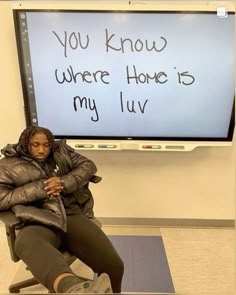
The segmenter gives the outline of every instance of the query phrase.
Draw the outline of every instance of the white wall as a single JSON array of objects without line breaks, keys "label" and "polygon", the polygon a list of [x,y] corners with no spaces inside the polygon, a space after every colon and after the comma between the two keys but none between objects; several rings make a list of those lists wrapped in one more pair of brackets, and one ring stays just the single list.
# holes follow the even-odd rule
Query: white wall
[{"label": "white wall", "polygon": [[[92,187],[96,201],[95,210],[98,217],[125,217],[148,218],[177,218],[182,219],[186,218],[201,219],[234,219],[235,195],[234,185],[235,181],[234,147],[203,147],[190,152],[145,152],[123,151],[119,152],[109,151],[102,151],[84,152],[83,154],[94,160],[98,166],[99,170],[98,174],[103,177],[103,182]],[[80,4],[67,1],[67,4],[51,2],[52,4],[28,2],[0,1],[0,63],[1,67],[0,74],[0,135],[0,148],[9,143],[16,142],[20,133],[25,126],[24,115],[24,109],[15,38],[13,24],[12,7],[20,7],[20,3],[24,7],[57,7],[76,8]],[[160,6],[169,9],[171,5],[165,3]],[[209,9],[210,5],[206,3],[205,5],[201,4],[204,9]],[[171,8],[179,8],[180,4],[172,4]],[[185,8],[189,5],[193,8],[190,4],[181,4]],[[231,8],[235,4],[228,3]],[[211,7],[215,6],[213,1]]]}]

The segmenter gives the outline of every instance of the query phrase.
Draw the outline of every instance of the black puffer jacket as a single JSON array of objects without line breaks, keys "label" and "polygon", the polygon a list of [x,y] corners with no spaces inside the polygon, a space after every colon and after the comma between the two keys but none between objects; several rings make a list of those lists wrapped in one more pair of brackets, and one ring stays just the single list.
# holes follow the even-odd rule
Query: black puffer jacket
[{"label": "black puffer jacket", "polygon": [[[5,157],[0,160],[0,211],[11,209],[24,223],[29,223],[33,222],[40,223],[62,229],[64,231],[66,231],[66,215],[63,203],[61,197],[54,197],[49,199],[44,188],[44,180],[49,177],[36,160],[26,155],[21,157],[16,150],[16,145],[8,145],[1,151]],[[57,167],[56,175],[61,177],[64,182],[63,194],[65,198],[75,197],[77,201],[82,209],[83,213],[92,218],[93,216],[93,199],[90,191],[88,188],[88,184],[94,176],[97,170],[95,164],[85,157],[77,153],[65,143],[65,140],[58,143],[58,149],[52,154]],[[101,179],[95,177],[95,183]]]}]

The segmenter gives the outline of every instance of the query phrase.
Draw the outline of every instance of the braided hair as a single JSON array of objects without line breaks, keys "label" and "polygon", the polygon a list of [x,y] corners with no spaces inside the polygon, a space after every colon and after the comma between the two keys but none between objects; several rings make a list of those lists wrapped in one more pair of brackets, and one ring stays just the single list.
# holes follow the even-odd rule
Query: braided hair
[{"label": "braided hair", "polygon": [[21,133],[16,148],[18,152],[26,154],[29,154],[28,149],[28,147],[30,140],[34,135],[39,134],[45,134],[47,137],[50,147],[51,151],[53,152],[56,150],[57,146],[54,137],[52,133],[49,129],[42,127],[36,126],[32,126],[27,128]]}]

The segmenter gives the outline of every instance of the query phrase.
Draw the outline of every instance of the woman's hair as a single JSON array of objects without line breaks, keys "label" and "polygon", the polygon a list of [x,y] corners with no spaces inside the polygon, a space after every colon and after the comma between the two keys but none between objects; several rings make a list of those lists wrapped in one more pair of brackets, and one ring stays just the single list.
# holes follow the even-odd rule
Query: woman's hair
[{"label": "woman's hair", "polygon": [[54,137],[52,133],[49,129],[42,127],[35,126],[31,126],[31,127],[26,128],[21,134],[18,141],[17,146],[17,151],[19,152],[23,152],[24,154],[28,154],[28,147],[30,140],[34,135],[39,134],[44,134],[46,135],[49,142],[50,147],[51,151],[53,151],[54,152],[57,147],[57,145],[55,142]]}]

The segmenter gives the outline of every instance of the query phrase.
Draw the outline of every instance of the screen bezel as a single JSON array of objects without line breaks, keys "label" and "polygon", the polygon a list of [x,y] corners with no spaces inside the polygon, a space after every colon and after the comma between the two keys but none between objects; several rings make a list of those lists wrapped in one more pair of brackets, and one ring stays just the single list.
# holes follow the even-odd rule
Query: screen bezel
[{"label": "screen bezel", "polygon": [[[36,113],[35,105],[31,105],[31,98],[29,94],[26,76],[25,63],[25,59],[24,52],[22,44],[22,40],[20,37],[20,33],[19,16],[21,12],[73,12],[77,12],[81,13],[85,12],[94,13],[120,13],[118,12],[127,13],[182,13],[186,14],[190,13],[205,14],[211,14],[216,12],[210,11],[193,11],[189,10],[185,11],[173,10],[174,11],[166,10],[159,11],[133,10],[110,10],[112,9],[104,10],[96,10],[78,9],[74,10],[58,9],[14,9],[13,11],[15,31],[18,57],[19,61],[23,94],[25,118],[27,126],[37,125],[37,123],[32,123],[32,112],[35,111]],[[157,137],[151,137],[139,136],[135,137],[125,136],[84,136],[78,135],[74,136],[66,134],[55,134],[55,138],[66,138],[70,140],[94,141],[96,142],[103,141],[101,142],[119,141],[123,142],[127,141],[130,142],[137,141],[142,143],[149,142],[173,142],[174,144],[178,142],[205,143],[231,143],[233,140],[234,131],[235,127],[235,97],[234,101],[230,121],[227,137]],[[227,12],[230,14],[236,14],[233,12]]]}]

